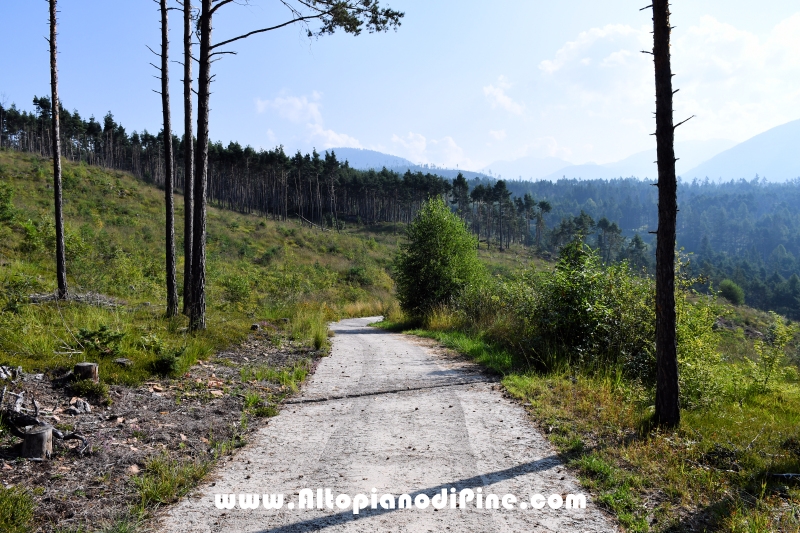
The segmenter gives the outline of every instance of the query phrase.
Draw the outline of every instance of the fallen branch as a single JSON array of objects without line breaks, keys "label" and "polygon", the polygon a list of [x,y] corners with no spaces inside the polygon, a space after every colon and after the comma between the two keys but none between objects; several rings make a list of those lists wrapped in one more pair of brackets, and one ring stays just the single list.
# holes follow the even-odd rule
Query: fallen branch
[{"label": "fallen branch", "polygon": [[296,213],[299,218],[313,227],[318,228],[322,231],[327,231],[327,228],[324,227],[316,224],[309,220],[304,217],[298,213]]},{"label": "fallen branch", "polygon": [[[54,427],[50,424],[39,419],[40,406],[34,397],[30,397],[33,409],[24,409],[25,392],[15,393],[9,391],[4,386],[0,400],[0,415],[6,422],[10,432],[15,436],[26,441],[30,440],[30,435],[36,433],[46,433],[49,429],[53,436],[63,441],[68,440],[80,440],[83,445],[78,452],[82,456],[89,446],[87,439],[82,435],[74,432],[65,434]],[[15,397],[14,403],[6,406],[5,401],[7,396]]]}]

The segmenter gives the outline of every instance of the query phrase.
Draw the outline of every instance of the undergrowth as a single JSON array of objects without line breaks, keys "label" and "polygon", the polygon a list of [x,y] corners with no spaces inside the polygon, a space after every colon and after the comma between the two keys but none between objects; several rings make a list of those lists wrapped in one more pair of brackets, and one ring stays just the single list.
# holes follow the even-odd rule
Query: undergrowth
[{"label": "undergrowth", "polygon": [[[290,332],[291,338],[321,352],[328,348],[327,322],[349,316],[379,315],[391,303],[392,282],[387,271],[398,239],[389,234],[366,234],[358,227],[351,233],[320,232],[291,221],[276,221],[210,207],[208,211],[207,264],[207,331],[189,335],[187,317],[165,318],[163,208],[163,192],[123,173],[64,161],[65,184],[64,197],[68,282],[71,295],[94,295],[93,304],[76,301],[31,300],[31,295],[43,295],[55,291],[54,260],[55,233],[52,212],[51,170],[39,156],[0,150],[0,364],[23,367],[24,371],[63,371],[82,361],[100,362],[103,383],[136,385],[153,376],[176,376],[217,350],[245,339],[253,323],[266,322]],[[182,200],[176,201],[177,249],[182,249]],[[183,269],[181,259],[177,267],[179,288]],[[130,364],[113,363],[118,358],[130,359]]]},{"label": "undergrowth", "polygon": [[[553,270],[530,270],[472,285],[456,298],[431,310],[423,319],[406,320],[400,312],[377,326],[433,338],[502,375],[505,388],[529,407],[536,422],[593,495],[595,503],[614,513],[626,531],[721,531],[744,532],[800,531],[800,478],[786,474],[800,474],[800,387],[797,368],[797,327],[776,314],[753,313],[742,307],[733,308],[689,289],[699,280],[684,276],[685,259],[680,260],[676,294],[682,415],[680,427],[672,432],[654,428],[653,281],[634,274],[625,265],[603,266],[592,251],[573,243]],[[721,327],[720,317],[734,325]]]},{"label": "undergrowth", "polygon": [[29,526],[33,518],[34,508],[34,503],[32,497],[23,489],[18,487],[6,488],[0,485],[0,529],[7,533],[27,533],[29,530]]}]

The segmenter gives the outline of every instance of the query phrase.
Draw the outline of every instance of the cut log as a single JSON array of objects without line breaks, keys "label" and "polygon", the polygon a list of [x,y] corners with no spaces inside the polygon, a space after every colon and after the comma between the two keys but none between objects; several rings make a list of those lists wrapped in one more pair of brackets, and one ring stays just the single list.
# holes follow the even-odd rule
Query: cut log
[{"label": "cut log", "polygon": [[52,455],[53,443],[53,427],[49,425],[41,425],[34,427],[26,432],[22,447],[22,456],[26,458],[37,459],[47,459]]},{"label": "cut log", "polygon": [[91,363],[85,362],[76,364],[74,368],[74,373],[78,380],[83,380],[90,379],[95,383],[99,382],[99,365],[96,363]]}]

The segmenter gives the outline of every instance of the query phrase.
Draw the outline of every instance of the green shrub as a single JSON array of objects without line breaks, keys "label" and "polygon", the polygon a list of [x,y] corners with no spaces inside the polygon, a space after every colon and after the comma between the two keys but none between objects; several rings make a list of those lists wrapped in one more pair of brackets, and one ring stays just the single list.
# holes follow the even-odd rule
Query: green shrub
[{"label": "green shrub", "polygon": [[30,294],[42,290],[41,284],[35,277],[27,275],[23,273],[16,273],[2,282],[0,294],[5,297],[5,303],[2,310],[16,313],[21,310],[22,305],[28,302]]},{"label": "green shrub", "polygon": [[180,369],[180,356],[184,354],[185,349],[181,349],[177,350],[173,349],[161,349],[152,364],[152,369],[155,374],[166,377],[173,377],[179,373]]},{"label": "green shrub", "polygon": [[165,454],[151,459],[146,464],[144,473],[140,476],[132,478],[132,482],[136,487],[139,494],[141,507],[145,508],[156,504],[165,504],[175,502],[195,486],[210,470],[210,463],[206,462],[192,461],[193,462],[175,460]]},{"label": "green shrub", "polygon": [[253,415],[260,418],[267,418],[277,416],[279,413],[278,409],[273,405],[268,405],[266,406],[262,406],[256,407],[253,411]]},{"label": "green shrub", "polygon": [[109,390],[107,384],[100,382],[95,382],[89,378],[84,380],[76,381],[69,386],[74,395],[99,401],[106,401],[109,397]]},{"label": "green shrub", "polygon": [[723,373],[728,371],[723,367],[721,357],[717,349],[719,341],[712,328],[720,311],[712,298],[701,296],[694,304],[688,300],[688,292],[679,289],[676,293],[677,343],[677,351],[679,367],[679,384],[681,405],[685,408],[709,407],[719,400],[723,390]]},{"label": "green shrub", "polygon": [[107,325],[102,325],[95,330],[80,328],[76,336],[83,347],[87,355],[91,356],[112,357],[116,357],[120,355],[120,342],[125,334],[122,332],[117,332],[111,331]]},{"label": "green shrub", "polygon": [[44,238],[38,226],[31,220],[29,219],[20,223],[20,227],[23,233],[23,238],[19,245],[19,250],[24,253],[28,254],[40,251],[44,248]]},{"label": "green shrub", "polygon": [[165,346],[163,341],[155,334],[150,333],[140,336],[140,343],[144,349],[152,352],[156,354],[160,354],[164,350]]},{"label": "green shrub", "polygon": [[437,197],[424,203],[417,216],[407,229],[408,244],[402,244],[395,262],[395,277],[398,298],[404,311],[413,317],[421,317],[439,305],[448,303],[466,287],[483,277],[483,268],[477,256],[477,242],[457,216],[451,212],[442,199]]},{"label": "green shrub", "polygon": [[282,252],[282,248],[278,246],[271,246],[255,261],[257,264],[264,265],[269,265],[272,261],[280,256]]},{"label": "green shrub", "polygon": [[752,374],[755,386],[760,390],[765,391],[769,389],[770,382],[775,376],[779,368],[783,366],[786,356],[785,351],[786,347],[793,338],[798,328],[794,325],[787,325],[782,317],[771,311],[772,323],[764,339],[755,339],[754,348],[758,358],[753,364]]},{"label": "green shrub", "polygon": [[620,365],[628,375],[650,382],[654,376],[654,318],[652,281],[631,274],[626,264],[603,266],[597,253],[577,239],[563,248],[555,269],[550,272],[529,271],[517,279],[504,283],[498,282],[478,285],[465,291],[459,300],[460,308],[474,328],[487,332],[493,340],[521,355],[539,369],[547,371],[570,365],[601,369]]},{"label": "green shrub", "polygon": [[[458,297],[456,307],[468,328],[481,333],[522,359],[517,364],[531,364],[544,372],[574,367],[610,373],[620,372],[652,389],[656,379],[654,289],[654,280],[634,275],[625,263],[604,266],[596,252],[577,240],[564,247],[553,271],[529,271],[510,281],[489,281],[471,286]],[[691,298],[687,288],[696,280],[684,279],[683,265],[678,261],[676,300],[678,352],[682,405],[692,408],[709,406],[720,396],[723,368],[717,349],[718,340],[712,329],[719,312],[712,297]]]},{"label": "green shrub", "polygon": [[738,306],[744,304],[745,300],[745,294],[742,288],[730,279],[725,279],[720,284],[720,295],[733,304]]},{"label": "green shrub", "polygon": [[225,299],[229,302],[235,304],[244,302],[249,298],[251,291],[249,280],[245,276],[239,275],[231,275],[226,277],[222,281],[222,285],[224,288]]},{"label": "green shrub", "polygon": [[13,191],[10,186],[4,183],[0,183],[0,222],[13,220],[15,214],[15,210],[12,201],[13,195]]},{"label": "green shrub", "polygon": [[345,278],[348,282],[356,284],[362,286],[366,286],[371,285],[373,281],[366,267],[362,266],[354,266],[349,269],[346,273]]},{"label": "green shrub", "polygon": [[26,492],[16,487],[6,488],[0,485],[0,530],[7,533],[25,533],[30,531],[29,526],[33,517],[34,507],[34,503],[30,495]]}]

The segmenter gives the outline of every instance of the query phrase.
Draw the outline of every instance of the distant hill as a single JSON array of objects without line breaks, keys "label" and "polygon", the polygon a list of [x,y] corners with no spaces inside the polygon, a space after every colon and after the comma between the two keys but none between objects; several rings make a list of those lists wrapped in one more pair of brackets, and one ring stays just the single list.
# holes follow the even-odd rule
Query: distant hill
[{"label": "distant hill", "polygon": [[[676,143],[676,172],[685,180],[710,178],[725,181],[743,179],[751,180],[757,175],[773,182],[783,182],[800,177],[800,120],[796,120],[768,130],[739,144],[727,139],[716,139],[704,141],[685,141]],[[626,178],[631,177],[653,180],[657,178],[656,152],[655,148],[634,154],[620,161],[601,165],[590,163],[574,165],[555,157],[540,158],[526,157],[511,161],[496,161],[479,172],[442,168],[431,165],[417,165],[406,159],[374,151],[348,148],[336,148],[336,155],[341,160],[347,159],[354,168],[379,170],[384,167],[402,173],[407,170],[433,173],[451,179],[461,172],[469,179],[544,180],[556,181],[563,178],[584,180]]]},{"label": "distant hill", "polygon": [[555,157],[548,157],[542,158],[529,156],[510,161],[497,161],[489,165],[482,170],[483,172],[502,179],[513,179],[534,180],[539,179],[560,169],[571,166],[571,163]]},{"label": "distant hill", "polygon": [[404,166],[414,166],[414,163],[404,158],[372,150],[353,148],[334,148],[326,151],[334,151],[339,161],[347,160],[351,167],[364,170],[373,169],[381,170],[384,167],[390,168]]},{"label": "distant hill", "polygon": [[[704,141],[687,141],[677,142],[675,146],[677,160],[676,169],[678,175],[682,175],[686,170],[694,167],[722,152],[736,145],[734,141],[726,139],[715,139]],[[643,179],[646,178],[653,179],[657,178],[656,148],[640,152],[618,162],[603,165],[617,173],[617,177],[626,177],[635,176]]]},{"label": "distant hill", "polygon": [[685,179],[703,179],[707,177],[713,180],[721,179],[725,181],[743,179],[752,180],[757,174],[771,182],[783,182],[800,177],[800,120],[795,120],[764,132],[717,155],[680,175]]},{"label": "distant hill", "polygon": [[380,170],[384,168],[403,174],[407,171],[429,173],[453,180],[460,172],[468,179],[490,179],[489,175],[479,172],[441,167],[434,165],[418,165],[404,158],[371,150],[352,148],[330,148],[327,152],[334,151],[338,161],[347,161],[352,168],[363,170]]},{"label": "distant hill", "polygon": [[[568,179],[574,178],[587,180],[596,179],[608,179],[634,177],[642,179],[657,179],[656,148],[634,154],[620,161],[603,165],[592,164],[574,165],[559,169],[540,178],[553,181],[566,177]],[[678,175],[684,176],[685,170],[696,166],[735,145],[734,141],[722,139],[716,139],[705,141],[686,141],[675,143],[676,156],[680,159],[676,162],[676,168]]]}]

